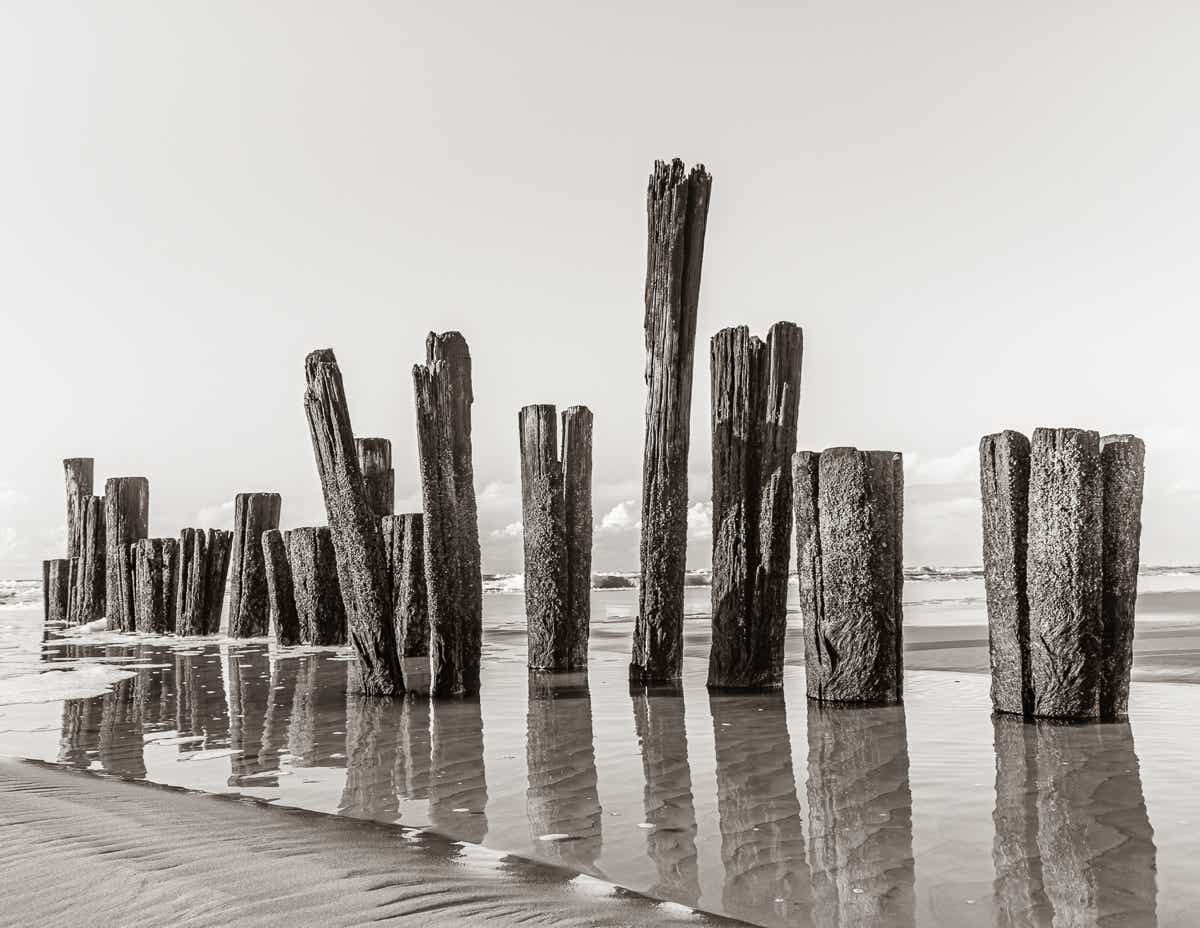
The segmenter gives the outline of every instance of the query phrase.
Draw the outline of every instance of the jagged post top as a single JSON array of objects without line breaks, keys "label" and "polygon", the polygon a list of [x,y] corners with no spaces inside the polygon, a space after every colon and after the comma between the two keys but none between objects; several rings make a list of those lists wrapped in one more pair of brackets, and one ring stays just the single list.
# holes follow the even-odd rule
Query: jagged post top
[{"label": "jagged post top", "polygon": [[[647,358],[646,378],[649,383],[654,342],[663,334],[654,323],[655,313],[661,311],[663,304],[678,304],[685,326],[693,322],[698,299],[706,224],[711,192],[712,177],[700,163],[687,172],[681,159],[675,158],[668,162],[658,160],[650,177],[647,193],[647,214],[649,263],[645,282],[645,316],[644,323]],[[680,334],[683,342],[689,345],[694,333],[686,331]],[[670,285],[673,292],[656,293],[665,285]]]},{"label": "jagged post top", "polygon": [[461,375],[451,379],[459,387],[464,390],[464,394],[460,399],[467,404],[473,402],[471,371],[471,356],[466,340],[459,331],[451,331],[437,333],[430,331],[426,339],[426,365],[431,368],[435,368],[438,362],[444,362],[448,368],[461,371]]},{"label": "jagged post top", "polygon": [[356,454],[365,465],[364,469],[370,471],[385,471],[392,468],[392,448],[390,439],[380,437],[355,437]]}]

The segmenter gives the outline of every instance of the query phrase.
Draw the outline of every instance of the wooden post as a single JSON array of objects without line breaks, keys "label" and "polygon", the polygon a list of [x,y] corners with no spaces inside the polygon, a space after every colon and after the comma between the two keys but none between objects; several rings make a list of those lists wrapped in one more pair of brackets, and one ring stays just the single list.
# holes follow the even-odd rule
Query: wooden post
[{"label": "wooden post", "polygon": [[370,438],[355,438],[355,448],[363,476],[364,488],[368,503],[377,520],[392,514],[394,510],[394,470],[392,464],[392,451],[390,439],[372,437]]},{"label": "wooden post", "polygon": [[1081,719],[1098,718],[1102,629],[1102,554],[1103,486],[1098,433],[1086,430],[1041,428],[1034,431],[1031,450],[1028,558],[1027,562],[1032,686],[1035,716],[1050,718]]},{"label": "wooden post", "polygon": [[742,327],[724,329],[712,339],[713,492],[712,639],[707,686],[714,688],[773,688],[782,686],[788,572],[790,567],[793,506],[792,456],[795,452],[803,341],[801,328],[783,321],[772,326],[765,344]]},{"label": "wooden post", "polygon": [[680,678],[682,657],[683,591],[686,561],[688,488],[687,475],[693,360],[702,257],[712,177],[699,165],[688,172],[677,158],[670,163],[656,162],[647,193],[648,232],[644,330],[647,356],[645,374],[647,389],[641,518],[639,612],[636,619],[630,673],[631,681],[646,683],[665,682]]},{"label": "wooden post", "polygon": [[144,477],[119,477],[107,479],[105,486],[104,518],[106,534],[106,612],[109,630],[122,631],[134,631],[132,588],[132,562],[127,549],[133,542],[148,537],[148,515],[149,493],[148,480]]},{"label": "wooden post", "polygon": [[277,529],[270,529],[262,535],[262,550],[268,590],[270,625],[274,632],[277,643],[284,646],[297,645],[300,641],[300,631],[291,573],[284,534]]},{"label": "wooden post", "polygon": [[593,542],[592,480],[593,462],[593,414],[587,406],[572,406],[562,412],[562,455],[567,588],[566,599],[566,613],[570,627],[567,669],[577,671],[587,670],[590,631],[592,546]]},{"label": "wooden post", "polygon": [[263,561],[262,534],[278,527],[282,497],[277,493],[257,492],[236,494],[230,581],[230,605],[228,635],[233,638],[261,637],[267,635],[269,614],[266,573]]},{"label": "wooden post", "polygon": [[558,458],[557,413],[553,405],[534,405],[521,408],[519,415],[524,559],[524,593],[527,619],[528,667],[533,670],[567,670],[571,634],[567,625],[567,555],[565,542],[563,472]]},{"label": "wooden post", "polygon": [[391,582],[393,619],[398,650],[401,658],[427,657],[429,653],[429,621],[423,545],[423,518],[421,512],[383,517],[382,528],[388,571]]},{"label": "wooden post", "polygon": [[67,531],[67,558],[81,557],[82,538],[82,509],[93,492],[94,458],[68,458],[63,461],[65,476]]},{"label": "wooden post", "polygon": [[989,635],[992,704],[995,711],[1018,714],[1032,713],[1029,641],[1029,610],[1026,579],[1029,504],[1030,447],[1028,439],[1021,432],[1006,431],[982,437],[979,449],[983,531],[983,554]]},{"label": "wooden post", "polygon": [[894,703],[902,700],[902,584],[903,471],[901,454],[888,451],[860,451],[854,448],[832,448],[821,453],[799,452],[793,458],[798,557],[804,627],[807,692],[810,699],[838,702]]},{"label": "wooden post", "polygon": [[99,496],[87,496],[79,511],[80,523],[79,527],[80,543],[78,561],[71,580],[69,617],[70,624],[84,624],[97,620],[105,614],[106,556],[106,537],[104,508],[104,498]]},{"label": "wooden post", "polygon": [[424,546],[429,609],[431,696],[436,697],[478,694],[482,637],[482,581],[471,445],[471,406],[473,402],[470,353],[465,340],[458,331],[438,334],[430,333],[426,341],[426,364],[414,366],[413,372],[424,517]]},{"label": "wooden post", "polygon": [[368,503],[354,443],[352,426],[340,371],[332,350],[324,349],[309,353],[305,363],[307,387],[304,400],[334,548],[341,591],[346,607],[349,635],[357,659],[349,688],[364,695],[398,695],[404,692],[403,674],[397,653],[391,609],[391,598],[380,526]]},{"label": "wooden post", "polygon": [[174,609],[176,633],[185,636],[211,635],[219,633],[222,606],[233,538],[233,532],[214,529],[183,528],[179,542],[179,565]]},{"label": "wooden post", "polygon": [[285,536],[302,643],[323,646],[346,644],[347,638],[347,616],[339,584],[336,558],[331,532],[328,527],[304,527],[290,530]]},{"label": "wooden post", "polygon": [[1145,447],[1141,439],[1131,435],[1110,435],[1101,439],[1100,448],[1103,485],[1102,594],[1103,637],[1101,650],[1100,715],[1104,720],[1117,720],[1126,718],[1132,660],[1138,572],[1140,557],[1141,515],[1143,495]]},{"label": "wooden post", "polygon": [[46,622],[66,622],[68,618],[71,558],[43,560],[43,585],[44,617]]},{"label": "wooden post", "polygon": [[178,540],[171,538],[149,538],[138,540],[132,547],[133,571],[133,605],[135,628],[139,633],[160,634],[175,631],[172,622],[174,595],[173,583],[178,559]]}]

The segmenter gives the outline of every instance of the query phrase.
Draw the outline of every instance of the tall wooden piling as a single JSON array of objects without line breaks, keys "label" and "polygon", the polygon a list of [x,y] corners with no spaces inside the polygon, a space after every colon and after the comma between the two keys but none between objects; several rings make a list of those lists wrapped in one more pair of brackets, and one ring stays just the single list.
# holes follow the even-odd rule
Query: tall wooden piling
[{"label": "tall wooden piling", "polygon": [[1028,560],[1029,632],[1034,715],[1047,718],[1087,719],[1099,716],[1099,690],[1103,624],[1101,587],[1102,565],[1103,481],[1098,433],[1077,429],[1038,428],[1034,432],[1031,449]]},{"label": "tall wooden piling", "polygon": [[567,670],[567,574],[562,467],[558,460],[557,413],[553,405],[533,405],[521,408],[519,415],[524,561],[524,593],[527,619],[528,667],[534,670]]},{"label": "tall wooden piling", "polygon": [[630,673],[631,681],[649,683],[670,681],[680,677],[682,655],[683,590],[686,562],[688,487],[687,475],[693,360],[703,249],[712,177],[699,165],[686,172],[681,160],[656,162],[647,191],[648,232],[644,319],[647,393],[641,513],[639,611],[636,619]]},{"label": "tall wooden piling", "polygon": [[305,366],[307,387],[304,400],[333,543],[341,592],[346,605],[349,635],[356,653],[355,672],[351,674],[350,690],[367,695],[397,695],[404,692],[403,674],[397,653],[391,609],[391,598],[380,526],[367,500],[340,370],[332,350],[322,348],[307,355]]},{"label": "tall wooden piling", "polygon": [[563,410],[561,417],[565,543],[567,559],[566,579],[567,583],[566,606],[571,628],[568,670],[583,670],[587,668],[590,632],[592,548],[593,540],[592,478],[593,466],[593,415],[589,407],[578,405]]},{"label": "tall wooden piling", "polygon": [[355,438],[355,447],[363,477],[364,487],[368,504],[377,519],[393,514],[395,496],[391,441],[385,438],[369,437],[367,438]]},{"label": "tall wooden piling", "polygon": [[1030,459],[1029,438],[1018,432],[1007,430],[982,437],[979,448],[983,533],[983,554],[989,635],[992,704],[995,711],[1028,715],[1033,707],[1029,645],[1029,610],[1026,576],[1028,539]]},{"label": "tall wooden piling", "polygon": [[429,619],[424,557],[423,518],[421,513],[407,513],[382,518],[382,529],[388,573],[391,581],[393,619],[399,655],[403,658],[427,657],[429,653]]},{"label": "tall wooden piling", "polygon": [[798,452],[793,459],[798,560],[804,628],[807,690],[809,698],[834,702],[894,703],[902,700],[902,598],[903,475],[901,454],[888,451],[860,451],[854,448],[832,448],[820,453]]},{"label": "tall wooden piling", "polygon": [[215,529],[184,528],[179,539],[178,578],[176,583],[174,612],[176,633],[185,636],[209,635],[218,633],[230,559],[233,536],[233,532]]},{"label": "tall wooden piling", "polygon": [[103,496],[88,496],[79,510],[80,522],[79,530],[80,540],[78,562],[72,574],[70,590],[69,623],[74,624],[84,624],[97,620],[105,614],[106,554],[106,535]]},{"label": "tall wooden piling", "polygon": [[43,589],[44,617],[46,622],[59,622],[64,623],[68,621],[71,558],[43,560]]},{"label": "tall wooden piling", "polygon": [[276,528],[262,534],[262,544],[265,572],[267,581],[270,624],[278,644],[288,646],[300,644],[300,631],[292,578],[284,535]]},{"label": "tall wooden piling", "polygon": [[477,694],[479,687],[482,636],[482,581],[472,457],[471,428],[472,387],[470,350],[459,332],[430,333],[426,341],[426,364],[413,367],[413,372],[424,517],[424,546],[429,610],[431,695],[435,697]]},{"label": "tall wooden piling", "polygon": [[148,536],[149,485],[146,477],[117,477],[107,479],[105,486],[104,518],[106,535],[105,583],[106,613],[110,630],[134,631],[132,584],[132,570],[133,562],[128,549],[131,544]]},{"label": "tall wooden piling", "polygon": [[93,492],[94,472],[94,458],[68,458],[63,461],[65,478],[67,535],[67,558],[81,557],[83,508]]},{"label": "tall wooden piling", "polygon": [[1141,515],[1143,495],[1145,446],[1141,439],[1131,435],[1108,435],[1101,440],[1100,451],[1103,487],[1102,592],[1102,662],[1099,699],[1101,717],[1109,721],[1126,718],[1132,660],[1138,572],[1140,559]]},{"label": "tall wooden piling", "polygon": [[323,646],[345,644],[347,639],[347,617],[338,579],[337,563],[330,528],[322,526],[295,528],[285,534],[302,643]]},{"label": "tall wooden piling", "polygon": [[139,540],[132,546],[133,572],[133,606],[135,630],[141,633],[160,634],[175,631],[172,620],[175,595],[174,584],[177,578],[178,540],[171,538],[148,538]]},{"label": "tall wooden piling", "polygon": [[278,493],[256,492],[236,494],[230,581],[230,603],[228,635],[233,638],[266,636],[268,630],[269,610],[267,594],[267,583],[261,538],[266,531],[278,528],[282,498]]},{"label": "tall wooden piling", "polygon": [[788,573],[790,568],[793,507],[792,457],[795,452],[803,341],[801,328],[782,321],[772,326],[765,343],[749,334],[747,327],[725,328],[712,339],[712,448],[713,474],[712,645],[709,659],[708,686],[715,688],[770,688],[782,686]]}]

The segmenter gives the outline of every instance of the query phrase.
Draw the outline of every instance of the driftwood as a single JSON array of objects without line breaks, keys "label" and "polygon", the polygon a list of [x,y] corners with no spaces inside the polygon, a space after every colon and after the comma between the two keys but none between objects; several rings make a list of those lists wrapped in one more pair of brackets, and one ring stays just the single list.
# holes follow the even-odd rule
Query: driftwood
[{"label": "driftwood", "polygon": [[385,438],[373,437],[369,438],[355,438],[355,447],[363,477],[364,490],[368,504],[376,518],[380,519],[393,513],[395,496],[391,441]]},{"label": "driftwood", "polygon": [[284,535],[276,528],[262,534],[262,551],[267,582],[270,623],[278,643],[285,646],[295,645],[300,642],[299,622],[293,588],[293,584]]},{"label": "driftwood", "polygon": [[78,558],[72,558],[70,589],[69,622],[73,624],[82,624],[94,621],[104,616],[106,607],[105,596],[106,572],[106,538],[103,496],[88,496],[79,510],[80,523],[79,527],[80,543]]},{"label": "driftwood", "polygon": [[82,556],[83,533],[83,509],[93,492],[94,458],[68,458],[63,460],[65,478],[67,530],[67,558],[73,558]]},{"label": "driftwood", "polygon": [[687,172],[678,158],[670,163],[656,162],[647,193],[648,232],[644,330],[645,334],[647,395],[641,516],[639,610],[635,625],[630,679],[642,683],[666,682],[680,677],[682,657],[683,591],[686,562],[688,487],[687,475],[693,359],[704,240],[712,178],[700,165]]},{"label": "driftwood", "polygon": [[1029,611],[1026,580],[1026,565],[1028,542],[1030,453],[1029,440],[1019,432],[1006,431],[983,437],[979,448],[983,530],[983,553],[989,634],[992,706],[998,712],[1025,714],[1032,712],[1029,642]]},{"label": "driftwood", "polygon": [[393,619],[398,650],[401,658],[427,657],[429,653],[429,620],[424,558],[423,518],[421,513],[409,513],[385,517],[381,521],[388,573],[391,581]]},{"label": "driftwood", "polygon": [[1028,557],[1027,561],[1031,666],[1034,712],[1039,717],[1078,719],[1098,718],[1102,625],[1102,551],[1103,485],[1098,434],[1091,430],[1038,428],[1034,433],[1031,447]]},{"label": "driftwood", "polygon": [[311,352],[305,362],[307,388],[304,400],[334,548],[341,591],[346,607],[349,637],[357,658],[349,689],[364,695],[397,695],[404,692],[403,672],[397,653],[391,610],[390,587],[380,526],[369,505],[355,447],[352,426],[341,374],[332,350],[324,349]]},{"label": "driftwood", "polygon": [[807,690],[809,698],[837,702],[895,703],[902,699],[902,598],[903,476],[901,455],[888,451],[862,451],[852,448],[835,448],[819,453],[800,451],[793,458],[798,561],[804,629]]},{"label": "driftwood", "polygon": [[179,565],[174,610],[176,634],[187,636],[208,635],[219,633],[222,608],[231,553],[233,532],[215,529],[183,528],[179,542]]},{"label": "driftwood", "polygon": [[331,531],[328,527],[304,527],[290,530],[285,536],[302,643],[323,646],[345,644],[347,637],[347,616],[338,580],[337,566]]},{"label": "driftwood", "polygon": [[792,456],[795,452],[803,341],[801,328],[782,321],[772,326],[765,343],[750,334],[746,327],[724,329],[711,339],[713,476],[712,641],[707,686],[717,688],[782,687],[788,572],[790,567],[793,508]]},{"label": "driftwood", "polygon": [[261,538],[264,532],[278,528],[282,498],[277,493],[257,492],[236,494],[230,578],[230,601],[228,635],[233,638],[261,637],[267,634],[269,614],[266,576]]},{"label": "driftwood", "polygon": [[1107,721],[1126,718],[1132,660],[1140,547],[1145,447],[1141,440],[1131,435],[1109,435],[1101,440],[1100,446],[1103,487],[1102,642],[1101,646],[1102,664],[1099,696],[1101,717]]},{"label": "driftwood", "polygon": [[72,558],[43,560],[43,589],[44,617],[46,622],[68,622],[70,577]]},{"label": "driftwood", "polygon": [[162,634],[175,631],[173,622],[174,586],[178,557],[178,540],[171,538],[149,538],[137,541],[132,547],[133,569],[133,605],[135,629],[142,633]]},{"label": "driftwood", "polygon": [[106,586],[106,613],[110,630],[132,631],[134,627],[132,588],[132,562],[128,548],[133,543],[148,536],[149,485],[146,477],[119,477],[107,479],[105,486],[104,518],[106,534]]},{"label": "driftwood", "polygon": [[429,608],[431,695],[435,697],[478,694],[482,637],[482,580],[471,445],[471,406],[473,402],[470,354],[465,340],[458,331],[439,334],[430,333],[426,341],[426,364],[413,367],[413,372],[424,517],[424,548]]}]

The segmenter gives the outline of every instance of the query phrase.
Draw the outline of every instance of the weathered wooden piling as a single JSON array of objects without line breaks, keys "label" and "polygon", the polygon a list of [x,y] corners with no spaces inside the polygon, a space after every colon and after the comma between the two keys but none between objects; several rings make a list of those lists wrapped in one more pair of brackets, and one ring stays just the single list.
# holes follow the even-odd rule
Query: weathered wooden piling
[{"label": "weathered wooden piling", "polygon": [[1029,643],[1029,610],[1026,579],[1029,508],[1030,448],[1029,439],[1019,432],[1007,430],[982,437],[979,450],[982,507],[984,576],[988,618],[992,706],[998,712],[1029,714],[1032,710],[1032,697]]},{"label": "weathered wooden piling", "polygon": [[287,532],[285,536],[302,643],[323,646],[345,644],[347,639],[347,617],[338,579],[336,556],[330,529],[324,526],[295,528]]},{"label": "weathered wooden piling", "polygon": [[180,635],[191,636],[217,634],[220,630],[222,608],[230,562],[233,532],[215,529],[183,528],[179,542],[179,565],[174,608],[176,633]]},{"label": "weathered wooden piling", "polygon": [[719,331],[711,341],[713,498],[712,643],[709,659],[708,686],[715,688],[761,688],[782,686],[788,573],[790,568],[793,507],[792,457],[795,452],[803,343],[802,329],[789,322],[773,324],[764,344],[743,326]]},{"label": "weathered wooden piling", "polygon": [[567,611],[572,627],[572,641],[568,661],[570,669],[582,670],[587,668],[590,631],[592,547],[593,541],[592,478],[593,466],[593,414],[587,406],[568,407],[562,414],[562,464],[564,476],[564,519],[567,559]]},{"label": "weathered wooden piling", "polygon": [[80,522],[79,530],[80,540],[78,559],[72,558],[74,569],[71,573],[69,619],[70,624],[82,624],[92,622],[105,615],[106,553],[106,535],[103,496],[88,496],[79,510]]},{"label": "weathered wooden piling", "polygon": [[369,437],[367,438],[355,438],[355,447],[363,477],[364,489],[368,503],[377,520],[394,513],[395,497],[391,441],[385,438]]},{"label": "weathered wooden piling", "polygon": [[134,631],[132,583],[132,570],[133,562],[128,549],[131,544],[148,536],[149,485],[146,477],[117,477],[107,479],[105,486],[104,520],[106,535],[106,579],[105,590],[108,625],[111,630]]},{"label": "weathered wooden piling", "polygon": [[1102,566],[1103,481],[1098,433],[1077,429],[1036,428],[1031,447],[1028,554],[1027,571],[1033,715],[1046,718],[1085,719],[1098,717],[1103,627],[1101,586]]},{"label": "weathered wooden piling", "polygon": [[352,426],[340,371],[332,350],[324,349],[311,352],[305,362],[307,388],[304,400],[334,548],[341,591],[346,607],[349,636],[357,657],[350,690],[367,695],[397,695],[404,692],[403,672],[397,653],[391,607],[391,598],[380,526],[369,505],[355,448]]},{"label": "weathered wooden piling", "polygon": [[174,631],[173,612],[178,554],[178,540],[171,538],[148,538],[139,540],[132,545],[133,575],[133,605],[135,630],[142,633],[161,634]]},{"label": "weathered wooden piling", "polygon": [[261,538],[264,532],[278,528],[282,498],[277,493],[256,492],[236,494],[230,578],[230,601],[228,635],[233,638],[259,637],[267,635],[269,614],[266,576]]},{"label": "weathered wooden piling", "polygon": [[68,458],[63,461],[65,478],[67,533],[67,558],[81,557],[83,508],[93,492],[94,458]]},{"label": "weathered wooden piling", "polygon": [[423,517],[421,513],[384,516],[381,522],[388,573],[391,582],[393,619],[398,651],[401,658],[427,657],[429,653],[429,631],[428,602],[425,578]]},{"label": "weathered wooden piling", "polygon": [[43,587],[44,617],[46,622],[68,622],[71,558],[43,560]]},{"label": "weathered wooden piling", "polygon": [[482,581],[471,442],[471,408],[473,401],[470,350],[459,332],[430,333],[426,341],[426,364],[413,367],[413,372],[424,517],[424,548],[429,609],[431,696],[438,697],[478,694],[482,637]]},{"label": "weathered wooden piling", "polygon": [[300,630],[290,566],[284,534],[277,529],[270,529],[262,535],[262,550],[267,583],[270,626],[273,630],[277,641],[281,645],[288,646],[300,643]]},{"label": "weathered wooden piling", "polygon": [[798,451],[793,460],[798,561],[804,629],[807,690],[809,698],[834,702],[894,703],[902,700],[902,602],[903,473],[901,454],[889,451],[860,451],[854,448],[832,448],[820,453]]},{"label": "weathered wooden piling", "polygon": [[670,681],[680,676],[682,655],[683,589],[686,564],[688,490],[687,474],[694,347],[704,241],[712,178],[700,164],[687,173],[681,160],[656,163],[647,192],[648,233],[644,320],[647,394],[641,513],[639,611],[636,619],[630,673],[631,681],[649,683]]},{"label": "weathered wooden piling", "polygon": [[1100,440],[1100,451],[1103,488],[1102,587],[1102,662],[1099,697],[1101,718],[1108,720],[1125,719],[1127,712],[1140,556],[1141,514],[1143,495],[1145,447],[1141,439],[1131,435],[1109,435]]}]

